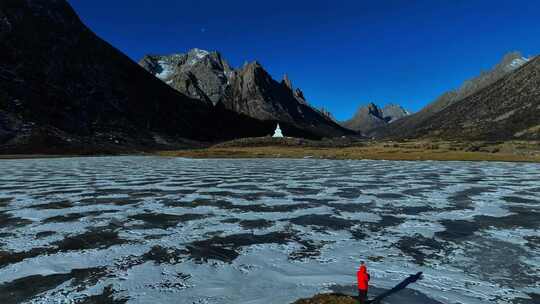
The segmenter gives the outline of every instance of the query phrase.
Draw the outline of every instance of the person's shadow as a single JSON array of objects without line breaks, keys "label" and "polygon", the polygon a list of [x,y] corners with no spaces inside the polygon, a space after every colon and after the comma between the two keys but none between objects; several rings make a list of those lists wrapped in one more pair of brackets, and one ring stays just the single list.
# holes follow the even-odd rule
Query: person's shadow
[{"label": "person's shadow", "polygon": [[415,282],[421,279],[423,272],[419,272],[416,274],[408,277],[397,285],[391,289],[384,292],[384,293],[380,294],[374,298],[365,302],[366,303],[374,304],[379,303],[385,298],[400,291],[404,289],[410,284]]}]

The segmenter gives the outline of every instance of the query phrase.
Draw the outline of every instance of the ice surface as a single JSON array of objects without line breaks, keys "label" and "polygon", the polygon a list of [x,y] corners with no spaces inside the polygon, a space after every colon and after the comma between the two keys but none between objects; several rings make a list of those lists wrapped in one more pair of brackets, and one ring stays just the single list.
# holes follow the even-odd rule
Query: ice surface
[{"label": "ice surface", "polygon": [[[410,287],[440,303],[519,303],[540,293],[540,220],[540,166],[536,164],[496,163],[297,160],[198,160],[150,157],[105,157],[0,161],[0,292],[10,302],[55,303],[74,301],[101,294],[108,285],[114,290],[114,298],[126,298],[131,303],[286,303],[340,286],[353,286],[358,263],[365,259],[372,275],[372,284],[378,288],[390,288],[409,274],[423,271],[426,278]],[[46,288],[24,291],[24,281],[30,279]],[[22,289],[24,297],[14,298]]]}]

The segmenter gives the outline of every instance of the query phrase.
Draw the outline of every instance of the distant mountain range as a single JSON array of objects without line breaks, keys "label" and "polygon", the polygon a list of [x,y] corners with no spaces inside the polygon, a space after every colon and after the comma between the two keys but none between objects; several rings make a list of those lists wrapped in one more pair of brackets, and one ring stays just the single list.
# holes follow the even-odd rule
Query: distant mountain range
[{"label": "distant mountain range", "polygon": [[539,57],[531,59],[523,57],[520,53],[514,52],[504,56],[501,62],[489,71],[482,72],[479,76],[465,82],[460,88],[443,94],[434,101],[415,114],[405,117],[385,126],[371,131],[370,135],[380,138],[409,138],[428,137],[449,138],[466,140],[475,139],[516,139],[523,138],[536,139],[540,138],[540,99],[539,94],[540,72],[538,68]]},{"label": "distant mountain range", "polygon": [[156,55],[147,55],[138,63],[149,72],[178,91],[209,105],[222,106],[229,110],[263,121],[277,121],[283,126],[284,132],[290,136],[305,136],[306,132],[319,137],[323,136],[328,137],[347,135],[353,135],[351,131],[340,126],[326,113],[311,106],[306,100],[302,91],[298,88],[294,88],[290,79],[286,74],[281,82],[275,81],[259,62],[247,63],[239,69],[234,69],[223,58],[220,53],[197,49],[193,49],[185,54],[175,54],[166,56]]},{"label": "distant mountain range", "polygon": [[349,120],[342,122],[341,125],[347,128],[363,134],[368,134],[372,131],[387,125],[403,117],[410,115],[410,112],[409,112],[399,105],[395,104],[388,104],[382,109],[377,105],[373,103],[368,103],[370,104],[360,107],[354,117]]},{"label": "distant mountain range", "polygon": [[373,103],[361,108],[353,118],[339,125],[326,110],[313,108],[300,89],[294,87],[287,75],[280,81],[274,80],[257,61],[238,68],[231,67],[219,53],[195,49],[187,53],[167,56],[147,55],[137,64],[88,29],[65,0],[0,1],[0,39],[3,43],[0,49],[0,153],[65,153],[71,151],[92,153],[117,150],[172,148],[206,142],[214,142],[237,138],[271,135],[278,122],[287,136],[317,138],[355,135],[359,133],[380,138],[407,138],[430,137],[464,139],[540,139],[540,58],[526,59],[518,53],[511,53],[492,69],[465,83],[458,89],[444,94],[419,112],[411,115],[397,104],[380,108]]}]

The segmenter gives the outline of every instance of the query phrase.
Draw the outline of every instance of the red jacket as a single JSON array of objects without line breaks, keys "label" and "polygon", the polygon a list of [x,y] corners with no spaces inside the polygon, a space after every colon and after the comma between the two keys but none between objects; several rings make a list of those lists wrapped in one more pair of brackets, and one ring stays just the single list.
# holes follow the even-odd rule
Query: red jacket
[{"label": "red jacket", "polygon": [[367,291],[368,289],[368,283],[370,279],[370,277],[368,273],[367,274],[367,269],[365,265],[362,265],[357,272],[358,289],[363,291]]}]

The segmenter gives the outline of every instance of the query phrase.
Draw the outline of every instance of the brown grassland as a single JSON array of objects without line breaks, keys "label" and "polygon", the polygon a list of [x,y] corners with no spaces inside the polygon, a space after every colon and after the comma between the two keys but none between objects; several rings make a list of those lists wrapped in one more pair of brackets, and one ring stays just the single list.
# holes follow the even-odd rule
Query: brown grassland
[{"label": "brown grassland", "polygon": [[269,139],[262,143],[260,139],[251,141],[245,139],[240,141],[234,141],[213,146],[207,148],[170,151],[163,151],[156,153],[162,156],[196,158],[304,158],[327,159],[358,159],[385,160],[429,160],[452,161],[498,161],[521,162],[540,162],[540,142],[460,142],[421,140],[396,142],[389,141],[385,142],[367,141],[344,144],[340,142],[333,143],[318,143],[306,141],[299,142],[291,139]]}]

